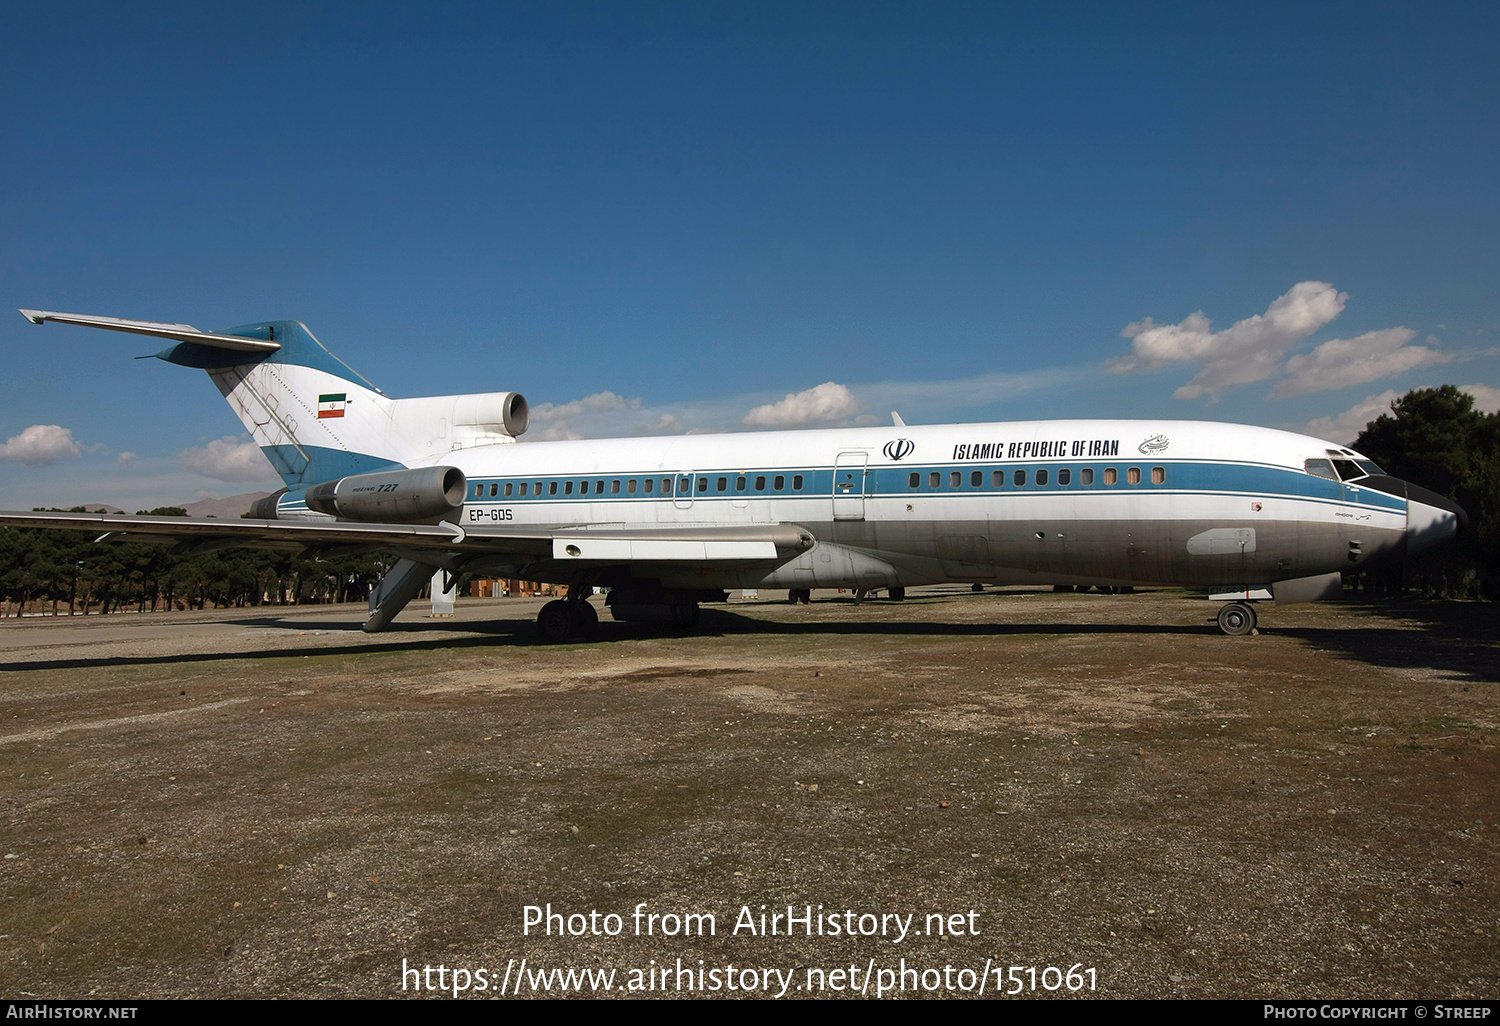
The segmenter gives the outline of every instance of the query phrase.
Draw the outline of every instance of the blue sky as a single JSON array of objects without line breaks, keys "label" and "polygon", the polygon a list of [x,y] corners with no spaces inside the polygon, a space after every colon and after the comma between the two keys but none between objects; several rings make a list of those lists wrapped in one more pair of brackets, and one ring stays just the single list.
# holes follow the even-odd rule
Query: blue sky
[{"label": "blue sky", "polygon": [[[267,318],[300,318],[332,350],[395,396],[517,389],[534,404],[536,438],[861,423],[898,409],[910,423],[1092,416],[1230,420],[1350,437],[1389,393],[1446,382],[1476,386],[1482,404],[1500,405],[1500,101],[1500,15],[1494,5],[1065,5],[1056,10],[995,4],[263,4],[227,11],[206,4],[44,4],[0,7],[10,47],[0,75],[6,158],[0,165],[0,297],[5,305],[190,323],[207,330]],[[158,347],[127,336],[27,321],[0,314],[0,508],[102,501],[130,508],[276,486],[226,406],[202,373],[133,358]]]}]

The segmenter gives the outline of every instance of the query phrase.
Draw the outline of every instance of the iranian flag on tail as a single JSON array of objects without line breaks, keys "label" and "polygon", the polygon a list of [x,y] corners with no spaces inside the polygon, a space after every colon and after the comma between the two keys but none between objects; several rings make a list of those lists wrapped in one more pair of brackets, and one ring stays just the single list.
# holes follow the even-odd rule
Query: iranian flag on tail
[{"label": "iranian flag on tail", "polygon": [[346,393],[338,393],[336,394],[320,394],[318,398],[318,419],[335,418],[341,418],[345,415]]}]

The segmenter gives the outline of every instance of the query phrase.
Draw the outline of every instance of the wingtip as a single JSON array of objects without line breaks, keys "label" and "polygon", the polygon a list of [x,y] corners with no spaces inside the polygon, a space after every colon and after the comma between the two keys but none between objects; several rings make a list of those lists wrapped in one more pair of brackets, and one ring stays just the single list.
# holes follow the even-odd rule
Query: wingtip
[{"label": "wingtip", "polygon": [[41,324],[46,320],[47,313],[42,311],[22,309],[20,311],[27,320],[35,324]]}]

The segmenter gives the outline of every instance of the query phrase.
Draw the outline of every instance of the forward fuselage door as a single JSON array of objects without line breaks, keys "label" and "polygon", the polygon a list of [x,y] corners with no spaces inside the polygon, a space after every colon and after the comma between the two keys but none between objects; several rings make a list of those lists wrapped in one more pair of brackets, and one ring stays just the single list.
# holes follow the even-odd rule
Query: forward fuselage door
[{"label": "forward fuselage door", "polygon": [[862,452],[842,452],[837,455],[833,478],[832,506],[834,520],[863,520],[865,516],[865,502],[868,453]]}]

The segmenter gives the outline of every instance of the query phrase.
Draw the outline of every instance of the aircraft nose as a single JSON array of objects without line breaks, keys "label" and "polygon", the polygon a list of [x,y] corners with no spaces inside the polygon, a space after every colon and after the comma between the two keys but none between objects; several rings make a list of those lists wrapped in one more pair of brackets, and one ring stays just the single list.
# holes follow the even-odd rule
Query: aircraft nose
[{"label": "aircraft nose", "polygon": [[1459,531],[1468,529],[1468,514],[1456,503],[1434,492],[1407,483],[1408,516],[1407,542],[1409,553],[1414,554],[1451,541]]}]

